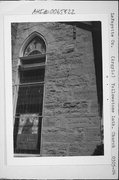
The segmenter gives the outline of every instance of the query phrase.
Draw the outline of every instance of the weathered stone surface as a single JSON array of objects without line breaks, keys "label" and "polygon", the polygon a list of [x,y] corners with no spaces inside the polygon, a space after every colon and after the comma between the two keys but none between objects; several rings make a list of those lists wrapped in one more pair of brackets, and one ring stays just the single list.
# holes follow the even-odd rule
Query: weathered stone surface
[{"label": "weathered stone surface", "polygon": [[67,151],[68,153],[68,144],[66,143],[45,143],[42,145],[42,149],[44,149],[43,154],[43,156],[67,156],[68,155]]},{"label": "weathered stone surface", "polygon": [[[82,155],[87,153],[85,151],[86,149],[86,145],[85,144],[73,143],[69,145],[69,156],[77,156],[77,154],[81,154],[79,155],[84,156]],[[85,153],[84,154],[84,152],[85,152]]]},{"label": "weathered stone surface", "polygon": [[44,128],[43,133],[42,133],[44,138],[48,139],[50,139],[46,141],[49,142],[50,142],[51,138],[54,142],[61,141],[63,141],[61,142],[65,141],[66,138],[67,140],[67,142],[72,142],[72,140],[77,141],[79,140],[82,141],[82,137],[85,138],[85,133],[83,128],[76,127],[74,128],[70,128],[69,130],[68,126],[66,127],[52,127]]},{"label": "weathered stone surface", "polygon": [[95,140],[100,141],[100,129],[96,127],[97,128],[92,128],[94,127],[90,128],[86,128],[86,132],[85,130],[86,133],[86,137],[87,141],[97,141]]},{"label": "weathered stone surface", "polygon": [[79,102],[68,102],[62,103],[64,104],[60,107],[61,106],[57,103],[52,103],[48,105],[45,105],[44,108],[44,115],[49,116],[57,116],[62,114],[64,115],[71,114],[73,114],[71,113],[76,114],[80,116],[81,114],[85,114],[89,113],[89,103],[86,101],[83,101]]},{"label": "weathered stone surface", "polygon": [[67,122],[69,129],[72,128],[77,128],[84,127],[82,128],[91,127],[96,127],[94,126],[99,127],[100,127],[100,119],[96,117],[91,117],[89,116],[85,117],[87,116],[81,117],[79,115],[78,119],[77,117],[67,118]]}]

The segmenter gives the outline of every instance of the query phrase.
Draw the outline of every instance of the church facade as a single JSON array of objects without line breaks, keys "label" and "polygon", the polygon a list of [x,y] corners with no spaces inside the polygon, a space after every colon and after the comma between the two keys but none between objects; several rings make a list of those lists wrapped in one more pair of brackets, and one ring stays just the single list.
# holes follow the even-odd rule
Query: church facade
[{"label": "church facade", "polygon": [[[11,23],[12,45],[12,73],[13,87],[14,131],[13,135],[14,141],[14,152],[15,156],[89,156],[93,155],[97,147],[102,144],[102,131],[101,127],[102,123],[102,106],[103,102],[102,87],[102,66],[101,43],[101,26],[100,22],[36,22],[32,23]],[[102,155],[102,151],[100,153],[96,155]]]}]

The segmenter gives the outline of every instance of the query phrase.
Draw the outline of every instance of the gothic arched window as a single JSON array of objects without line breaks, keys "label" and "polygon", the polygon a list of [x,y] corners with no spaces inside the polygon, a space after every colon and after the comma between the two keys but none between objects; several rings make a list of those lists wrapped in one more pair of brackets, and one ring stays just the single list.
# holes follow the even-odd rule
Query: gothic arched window
[{"label": "gothic arched window", "polygon": [[19,77],[19,84],[17,96],[17,100],[15,114],[14,135],[14,151],[15,153],[26,154],[40,154],[41,129],[42,119],[43,103],[44,81],[45,73],[46,51],[46,46],[44,41],[40,36],[34,35],[36,36],[33,35],[29,42],[25,45],[23,52],[23,56],[21,58],[20,56]]},{"label": "gothic arched window", "polygon": [[37,36],[35,36],[27,45],[24,50],[23,55],[26,56],[38,54],[44,54],[46,50],[46,47],[44,42],[43,39]]}]

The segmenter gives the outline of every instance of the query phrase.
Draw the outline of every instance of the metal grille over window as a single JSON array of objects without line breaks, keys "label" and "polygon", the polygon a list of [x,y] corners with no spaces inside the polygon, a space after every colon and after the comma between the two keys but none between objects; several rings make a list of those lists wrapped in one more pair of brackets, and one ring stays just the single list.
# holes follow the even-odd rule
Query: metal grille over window
[{"label": "metal grille over window", "polygon": [[39,82],[43,82],[44,80],[44,75],[45,69],[46,68],[42,67],[38,69],[33,70],[35,69],[31,70],[22,70],[20,73],[20,83],[28,83]]},{"label": "metal grille over window", "polygon": [[42,55],[40,54],[45,52],[45,44],[41,38],[39,37],[34,37],[26,47],[24,53],[24,57],[21,58],[21,64],[19,68],[19,80],[18,91],[16,109],[15,117],[14,134],[14,151],[15,153],[26,154],[40,154],[40,142],[42,117],[43,103],[44,80],[45,74],[45,59],[46,59],[44,54]]},{"label": "metal grille over window", "polygon": [[18,101],[17,105],[16,114],[27,113],[40,113],[38,114],[42,115],[42,108],[43,92],[43,85],[33,85],[29,84],[31,85],[21,85],[19,88],[18,97]]}]

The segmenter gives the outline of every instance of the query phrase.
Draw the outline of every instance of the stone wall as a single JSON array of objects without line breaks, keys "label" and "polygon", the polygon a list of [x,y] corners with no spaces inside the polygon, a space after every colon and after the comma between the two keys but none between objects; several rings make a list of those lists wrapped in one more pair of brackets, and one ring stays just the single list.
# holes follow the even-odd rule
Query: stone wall
[{"label": "stone wall", "polygon": [[[17,38],[13,38],[15,42],[13,48],[13,59],[14,71],[17,73],[17,70],[15,71],[16,66],[18,63],[20,54],[20,50],[25,40],[31,33],[35,31],[41,34],[46,39],[47,45],[47,60],[45,74],[45,88],[44,93],[43,116],[42,122],[41,141],[41,156],[63,156],[92,155],[97,145],[101,143],[100,132],[100,121],[97,96],[96,82],[94,62],[94,57],[92,41],[92,36],[91,32],[80,28],[76,27],[76,38],[73,38],[73,26],[69,24],[65,23],[60,23],[50,22],[48,23],[19,23],[17,27],[17,34],[11,33]],[[13,74],[13,81],[14,83],[17,75],[14,73]]]}]

